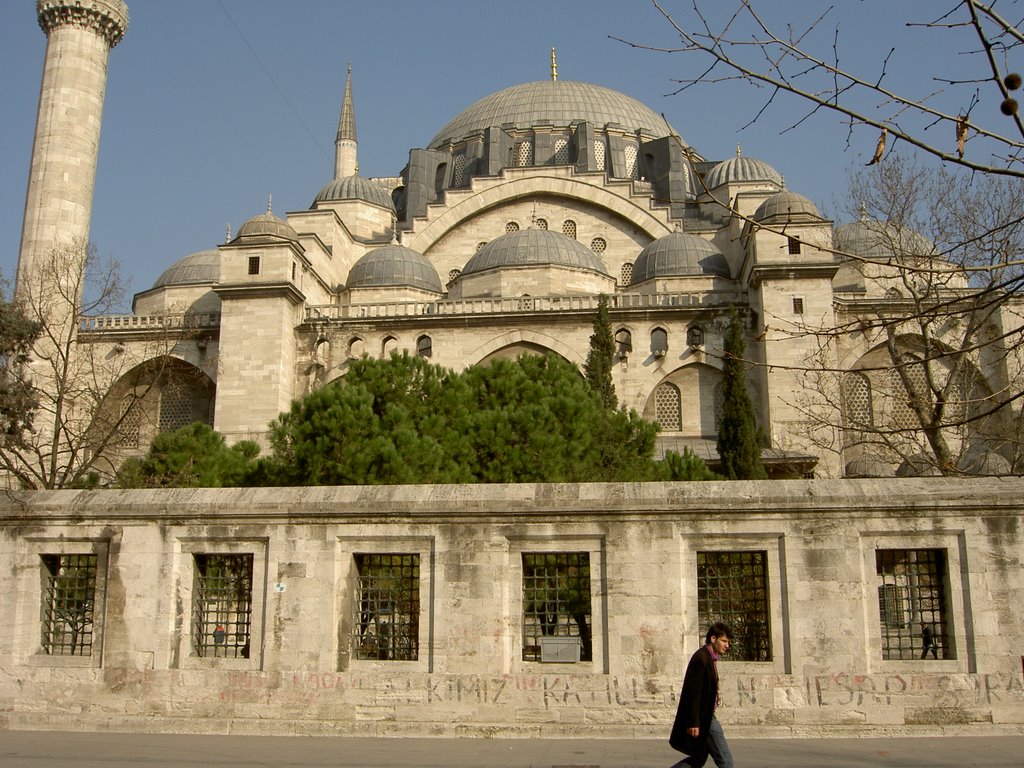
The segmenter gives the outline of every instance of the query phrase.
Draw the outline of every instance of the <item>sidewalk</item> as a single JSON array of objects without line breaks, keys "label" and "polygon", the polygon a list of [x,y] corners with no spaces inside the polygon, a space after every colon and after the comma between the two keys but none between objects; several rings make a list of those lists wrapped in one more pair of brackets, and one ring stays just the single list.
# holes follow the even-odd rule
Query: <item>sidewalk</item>
[{"label": "sidewalk", "polygon": [[[97,733],[49,733],[38,731],[0,731],[0,768],[181,768],[200,766],[215,768],[314,768],[342,766],[353,768],[388,768],[394,766],[415,766],[419,768],[479,768],[497,766],[524,768],[670,768],[682,757],[662,741],[638,740],[383,739],[359,738],[275,737]],[[1020,768],[1024,763],[1024,736],[864,739],[734,739],[730,742],[738,768],[826,767],[845,768],[872,766],[947,768]]]}]

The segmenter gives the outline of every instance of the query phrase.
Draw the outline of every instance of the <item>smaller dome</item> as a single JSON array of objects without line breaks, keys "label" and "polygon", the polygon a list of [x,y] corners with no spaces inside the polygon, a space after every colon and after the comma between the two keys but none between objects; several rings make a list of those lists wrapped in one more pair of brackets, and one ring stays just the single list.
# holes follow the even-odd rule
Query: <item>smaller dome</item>
[{"label": "smaller dome", "polygon": [[872,455],[863,454],[847,463],[845,473],[847,477],[856,478],[885,477],[892,477],[896,476],[896,472],[891,465]]},{"label": "smaller dome", "polygon": [[972,445],[960,458],[957,464],[957,469],[964,474],[991,476],[1004,476],[1012,474],[1009,462],[1002,456],[992,450],[988,445]]},{"label": "smaller dome", "polygon": [[715,275],[730,278],[729,266],[723,254],[710,242],[700,237],[682,232],[675,232],[658,239],[647,245],[641,252],[634,263],[631,283],[639,283],[657,277]]},{"label": "smaller dome", "polygon": [[335,179],[323,187],[314,199],[313,208],[317,203],[326,201],[357,200],[376,205],[394,211],[394,205],[388,190],[381,185],[368,179],[355,175]]},{"label": "smaller dome", "polygon": [[834,242],[837,251],[867,259],[885,261],[895,257],[924,256],[934,256],[938,252],[935,246],[928,238],[909,228],[900,228],[890,223],[866,219],[835,227]]},{"label": "smaller dome", "polygon": [[190,254],[177,261],[163,272],[153,284],[152,289],[174,286],[185,285],[218,283],[220,273],[221,256],[218,249],[209,249]]},{"label": "smaller dome", "polygon": [[775,194],[766,199],[758,208],[752,216],[753,220],[760,223],[774,223],[778,222],[799,223],[809,223],[825,221],[820,212],[814,204],[808,198],[793,192],[783,191]]},{"label": "smaller dome", "polygon": [[896,474],[897,477],[937,477],[942,475],[942,473],[936,464],[936,460],[922,453],[915,453],[903,459],[897,469]]},{"label": "smaller dome", "polygon": [[274,237],[293,241],[298,240],[298,235],[288,222],[276,216],[269,209],[266,213],[255,216],[249,219],[239,228],[236,239],[247,237]]},{"label": "smaller dome", "polygon": [[527,229],[504,234],[486,244],[467,262],[462,271],[462,276],[499,268],[537,266],[560,266],[597,272],[604,275],[608,274],[601,260],[590,250],[577,241],[558,232],[536,229]]},{"label": "smaller dome", "polygon": [[360,258],[351,268],[346,285],[347,289],[403,286],[417,288],[441,294],[443,290],[441,281],[433,265],[421,254],[409,248],[395,243],[373,249]]},{"label": "smaller dome", "polygon": [[784,186],[784,181],[780,173],[765,162],[753,158],[737,156],[721,162],[716,165],[706,174],[704,184],[708,190],[712,190],[724,184],[731,183],[747,183],[766,182],[775,184],[780,188]]}]

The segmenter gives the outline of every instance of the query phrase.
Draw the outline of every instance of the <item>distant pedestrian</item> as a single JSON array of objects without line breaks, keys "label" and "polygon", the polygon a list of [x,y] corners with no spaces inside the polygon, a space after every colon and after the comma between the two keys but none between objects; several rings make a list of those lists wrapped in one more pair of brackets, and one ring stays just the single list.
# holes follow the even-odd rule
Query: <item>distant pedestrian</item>
[{"label": "distant pedestrian", "polygon": [[937,652],[937,647],[935,642],[933,630],[928,624],[922,622],[922,640],[923,646],[921,659],[925,659],[930,649],[933,658],[938,659]]},{"label": "distant pedestrian", "polygon": [[694,653],[689,662],[684,679],[678,707],[670,738],[670,746],[690,756],[679,762],[675,768],[703,766],[710,754],[718,768],[734,768],[733,759],[720,724],[714,714],[719,702],[719,679],[717,667],[717,660],[729,650],[733,636],[731,628],[723,622],[716,622],[710,626],[707,632],[704,646]]}]

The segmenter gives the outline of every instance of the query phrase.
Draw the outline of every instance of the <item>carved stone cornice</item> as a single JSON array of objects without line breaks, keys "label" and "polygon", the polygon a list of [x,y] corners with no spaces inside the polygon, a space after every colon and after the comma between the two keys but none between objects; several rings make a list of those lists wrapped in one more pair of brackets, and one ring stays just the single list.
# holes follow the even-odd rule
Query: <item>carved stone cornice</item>
[{"label": "carved stone cornice", "polygon": [[123,37],[129,24],[129,14],[127,6],[123,0],[37,0],[37,14],[40,27],[48,35],[52,29],[64,26],[74,26],[91,30],[104,37],[112,49]]}]

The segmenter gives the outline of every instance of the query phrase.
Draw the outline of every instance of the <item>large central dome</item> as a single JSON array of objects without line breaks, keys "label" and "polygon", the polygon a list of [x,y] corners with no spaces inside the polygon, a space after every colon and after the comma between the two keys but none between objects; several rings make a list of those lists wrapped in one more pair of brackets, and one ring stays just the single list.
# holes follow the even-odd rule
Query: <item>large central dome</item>
[{"label": "large central dome", "polygon": [[487,127],[498,126],[523,130],[542,125],[562,127],[581,122],[590,123],[599,128],[613,122],[628,132],[642,132],[652,138],[660,138],[673,134],[663,117],[633,98],[614,90],[583,82],[547,80],[521,84],[499,91],[476,102],[460,113],[439,131],[428,146],[434,150],[449,142],[456,143]]}]

